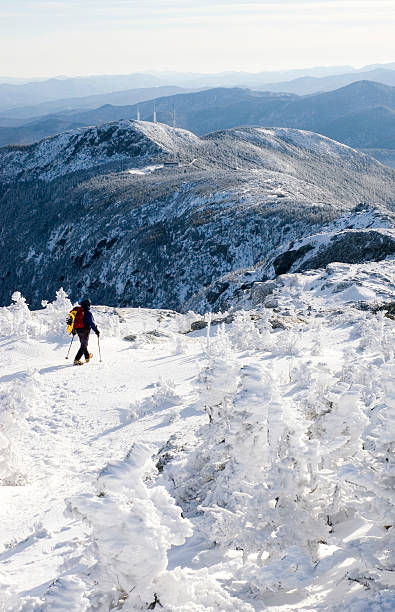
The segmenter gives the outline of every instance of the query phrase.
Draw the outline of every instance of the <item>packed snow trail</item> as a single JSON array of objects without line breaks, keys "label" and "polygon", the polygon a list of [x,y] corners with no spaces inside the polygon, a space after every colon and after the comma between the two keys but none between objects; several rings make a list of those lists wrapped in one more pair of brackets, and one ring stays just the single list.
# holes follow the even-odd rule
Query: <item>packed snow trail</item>
[{"label": "packed snow trail", "polygon": [[[9,386],[8,394],[19,402],[23,395],[26,423],[20,428],[17,423],[11,426],[13,463],[17,470],[16,479],[20,486],[2,486],[1,540],[5,548],[0,558],[5,564],[14,589],[22,598],[25,593],[38,593],[59,576],[59,565],[64,562],[62,549],[69,546],[63,532],[73,531],[73,521],[64,517],[65,498],[82,491],[91,490],[100,471],[109,462],[123,458],[135,441],[147,442],[154,453],[181,427],[174,407],[172,416],[159,410],[145,419],[131,420],[133,403],[167,385],[166,381],[171,373],[171,385],[178,385],[177,393],[184,392],[188,404],[189,378],[197,373],[198,367],[192,355],[169,354],[169,345],[162,349],[157,343],[137,350],[119,337],[104,337],[102,343],[103,363],[98,362],[96,338],[91,338],[91,349],[95,354],[91,363],[78,369],[65,360],[68,346],[66,337],[63,343],[46,342],[13,336],[0,342],[1,358],[0,381]],[[182,421],[183,435],[188,439],[188,428],[194,429],[204,416],[193,413]],[[151,325],[156,324],[156,315],[151,315]],[[136,324],[144,326],[146,322],[140,320]],[[26,576],[26,566],[31,567]],[[201,351],[200,342],[196,350]],[[73,342],[72,351],[77,348]]]},{"label": "packed snow trail", "polygon": [[[0,610],[19,612],[63,610],[106,612],[114,607],[130,612],[158,607],[166,612],[337,610],[357,611],[394,609],[395,598],[392,553],[394,546],[394,470],[395,424],[394,322],[384,314],[348,301],[350,294],[368,294],[382,302],[394,293],[393,263],[360,266],[329,266],[327,271],[284,276],[275,296],[277,308],[236,312],[231,323],[184,335],[197,316],[144,310],[97,308],[98,325],[102,331],[103,363],[98,362],[94,336],[90,341],[95,360],[77,369],[64,360],[68,346],[61,326],[69,302],[63,293],[42,311],[31,313],[18,293],[13,306],[1,310],[0,371],[1,395],[0,464],[1,492]],[[366,288],[359,286],[364,271]]]},{"label": "packed snow trail", "polygon": [[[104,339],[105,361],[98,363],[97,354],[90,364],[79,369],[64,361],[65,346],[38,346],[26,340],[19,349],[24,356],[27,372],[34,370],[37,382],[36,397],[32,397],[35,412],[27,418],[32,428],[25,431],[18,444],[19,449],[29,449],[28,482],[40,483],[52,478],[51,496],[55,485],[61,496],[65,481],[77,488],[92,480],[100,467],[110,460],[124,455],[133,441],[165,442],[168,434],[159,429],[144,436],[146,426],[130,421],[131,402],[149,393],[148,387],[153,386],[169,375],[169,364],[173,365],[172,379],[180,383],[191,370],[191,362],[184,356],[170,356],[156,348],[139,351],[128,350],[126,343],[119,339]],[[151,358],[155,349],[155,360]]]}]

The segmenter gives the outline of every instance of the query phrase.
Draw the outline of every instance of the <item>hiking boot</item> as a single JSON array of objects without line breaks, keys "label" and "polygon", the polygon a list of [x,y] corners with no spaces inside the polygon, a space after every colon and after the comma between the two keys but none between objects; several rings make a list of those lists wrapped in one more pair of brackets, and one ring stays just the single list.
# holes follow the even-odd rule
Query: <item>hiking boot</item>
[{"label": "hiking boot", "polygon": [[80,360],[74,360],[74,365],[83,365],[83,362]]},{"label": "hiking boot", "polygon": [[87,358],[86,358],[85,362],[87,363],[92,359],[93,355],[92,353],[89,353],[89,357]]}]

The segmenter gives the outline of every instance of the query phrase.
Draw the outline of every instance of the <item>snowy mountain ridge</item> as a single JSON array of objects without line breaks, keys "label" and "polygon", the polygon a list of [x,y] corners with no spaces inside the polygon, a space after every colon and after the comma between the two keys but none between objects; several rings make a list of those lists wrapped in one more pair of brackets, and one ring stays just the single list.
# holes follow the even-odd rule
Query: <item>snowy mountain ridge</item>
[{"label": "snowy mountain ridge", "polygon": [[[309,153],[330,156],[338,161],[343,159],[352,164],[360,164],[364,162],[367,167],[375,165],[373,160],[347,146],[315,133],[289,128],[237,128],[223,132],[216,132],[202,138],[195,136],[192,132],[162,124],[137,121],[121,120],[98,127],[90,127],[63,133],[26,146],[9,146],[0,148],[0,181],[10,182],[16,179],[26,181],[39,179],[49,181],[73,172],[95,168],[113,163],[123,164],[127,161],[141,163],[147,157],[178,155],[182,161],[192,161],[195,155],[202,157],[206,155],[205,165],[218,165],[214,159],[207,159],[207,154],[213,150],[212,144],[223,145],[222,141],[228,132],[230,139],[241,136],[240,144],[245,143],[255,150],[259,157],[255,164],[251,155],[246,159],[241,156],[237,160],[241,168],[250,168],[259,165],[259,161],[266,162],[268,168],[284,172],[289,168],[281,164],[275,153],[293,153],[297,160]],[[233,158],[228,154],[234,163],[238,151],[234,151]],[[266,158],[262,156],[261,149],[265,149]],[[217,160],[230,164],[229,159]],[[376,163],[376,171],[381,166]]]},{"label": "snowy mountain ridge", "polygon": [[187,147],[198,142],[198,138],[191,133],[180,129],[175,130],[163,125],[152,125],[145,122],[135,122],[123,120],[101,127],[92,127],[63,133],[43,140],[36,144],[20,147],[5,147],[0,150],[0,180],[7,181],[19,180],[26,181],[39,179],[49,181],[69,173],[109,164],[112,162],[119,163],[149,156],[170,154],[174,147],[173,143],[175,139]]},{"label": "snowy mountain ridge", "polygon": [[[214,133],[200,139],[190,133],[157,124],[123,121],[71,135],[63,135],[26,148],[0,149],[0,191],[4,226],[0,239],[1,303],[7,305],[13,290],[21,290],[31,305],[38,308],[43,295],[50,299],[62,285],[74,300],[87,293],[96,302],[120,306],[135,305],[183,310],[197,307],[200,291],[217,284],[206,306],[215,310],[222,306],[218,300],[224,292],[221,279],[240,270],[262,268],[262,274],[269,276],[277,273],[272,261],[283,253],[294,250],[291,244],[322,232],[322,227],[351,211],[362,202],[379,211],[377,225],[385,228],[380,232],[349,233],[350,241],[361,249],[351,248],[350,264],[365,261],[364,248],[371,240],[383,248],[373,248],[383,258],[393,253],[393,238],[386,226],[394,208],[395,172],[350,148],[313,133],[277,128],[240,128]],[[344,241],[327,250],[322,266],[344,255],[349,237],[344,234]],[[367,217],[360,225],[369,230]]]},{"label": "snowy mountain ridge", "polygon": [[[93,362],[76,369],[64,362],[69,340],[64,334],[64,317],[71,304],[63,291],[41,310],[30,311],[20,293],[13,296],[13,305],[0,309],[0,378],[1,382],[0,485],[0,608],[6,612],[120,610],[127,612],[159,608],[165,612],[234,612],[316,610],[355,612],[392,609],[395,602],[394,576],[391,552],[394,548],[394,457],[395,433],[394,320],[387,316],[394,305],[395,277],[394,259],[360,264],[331,263],[324,269],[278,276],[265,300],[256,301],[246,292],[229,325],[211,327],[211,315],[206,313],[207,329],[185,334],[197,315],[141,309],[95,307],[95,315],[101,331],[102,363],[92,339]],[[280,315],[290,323],[279,328],[274,320]]]}]

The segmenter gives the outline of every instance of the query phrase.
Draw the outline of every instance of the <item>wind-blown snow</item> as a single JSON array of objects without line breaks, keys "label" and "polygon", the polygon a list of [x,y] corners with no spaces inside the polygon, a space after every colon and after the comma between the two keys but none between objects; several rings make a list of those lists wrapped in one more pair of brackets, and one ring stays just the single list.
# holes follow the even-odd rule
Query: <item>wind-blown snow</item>
[{"label": "wind-blown snow", "polygon": [[64,319],[71,304],[63,291],[59,291],[55,302],[31,312],[20,294],[14,293],[12,306],[0,309],[0,499],[0,611],[25,612],[44,610],[89,611],[161,609],[167,612],[332,610],[349,612],[394,609],[394,487],[395,403],[394,322],[390,303],[394,294],[394,260],[365,264],[331,264],[325,269],[280,276],[265,299],[267,307],[252,302],[251,290],[242,296],[244,310],[236,311],[230,324],[212,327],[211,315],[206,315],[207,329],[186,334],[197,315],[140,309],[93,307],[100,330],[103,361],[99,362],[96,337],[92,337],[93,362],[75,369],[65,359],[70,338],[64,336]]}]

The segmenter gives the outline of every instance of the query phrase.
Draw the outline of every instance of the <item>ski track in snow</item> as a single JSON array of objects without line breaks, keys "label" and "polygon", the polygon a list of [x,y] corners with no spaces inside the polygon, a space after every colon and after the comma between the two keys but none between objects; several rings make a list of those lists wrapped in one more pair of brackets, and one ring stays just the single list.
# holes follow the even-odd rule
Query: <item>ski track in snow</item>
[{"label": "ski track in snow", "polygon": [[[115,601],[127,612],[146,608],[158,591],[168,612],[231,610],[241,611],[346,610],[350,612],[393,609],[395,584],[387,556],[394,530],[385,506],[394,510],[394,499],[389,490],[392,471],[382,475],[379,460],[394,447],[393,426],[386,416],[395,406],[393,321],[342,305],[334,288],[337,304],[324,311],[324,299],[300,288],[306,305],[320,306],[313,315],[293,313],[288,330],[272,330],[265,318],[255,323],[243,312],[230,326],[212,328],[209,341],[204,330],[185,336],[177,335],[172,322],[158,325],[155,311],[133,311],[132,323],[144,334],[133,344],[122,339],[123,333],[101,334],[103,362],[99,363],[96,338],[91,337],[92,362],[82,367],[72,367],[75,342],[66,363],[67,339],[47,340],[34,331],[37,324],[19,300],[12,312],[20,332],[0,338],[0,383],[6,391],[0,398],[13,416],[3,431],[12,436],[9,464],[15,471],[15,486],[1,486],[0,610],[8,612],[38,610],[109,610]],[[154,457],[161,448],[170,453],[162,473],[155,475],[145,453]],[[143,499],[143,518],[157,510],[160,521],[135,528],[133,521]],[[118,542],[111,541],[112,527],[104,518],[101,498],[108,504],[120,533]],[[108,600],[113,566],[120,596],[128,583],[128,599]],[[177,517],[159,487],[164,486],[190,521]],[[152,563],[153,586],[136,578],[150,558]],[[291,281],[288,293],[285,282],[282,299],[287,309],[298,295]],[[167,331],[168,335],[148,342],[145,332],[149,327]],[[360,447],[377,444],[370,465]],[[372,499],[382,495],[382,516],[376,516]],[[151,547],[167,540],[167,554]],[[337,497],[338,486],[348,501],[342,506]],[[320,507],[311,513],[307,506],[311,498]],[[147,470],[152,472],[146,486],[140,476]],[[126,572],[123,558],[136,567]],[[173,539],[162,530],[173,525]],[[270,564],[262,563],[267,551],[272,555]],[[327,514],[330,527],[321,520]],[[259,520],[252,532],[250,523]],[[189,528],[194,534],[185,540]]]}]

